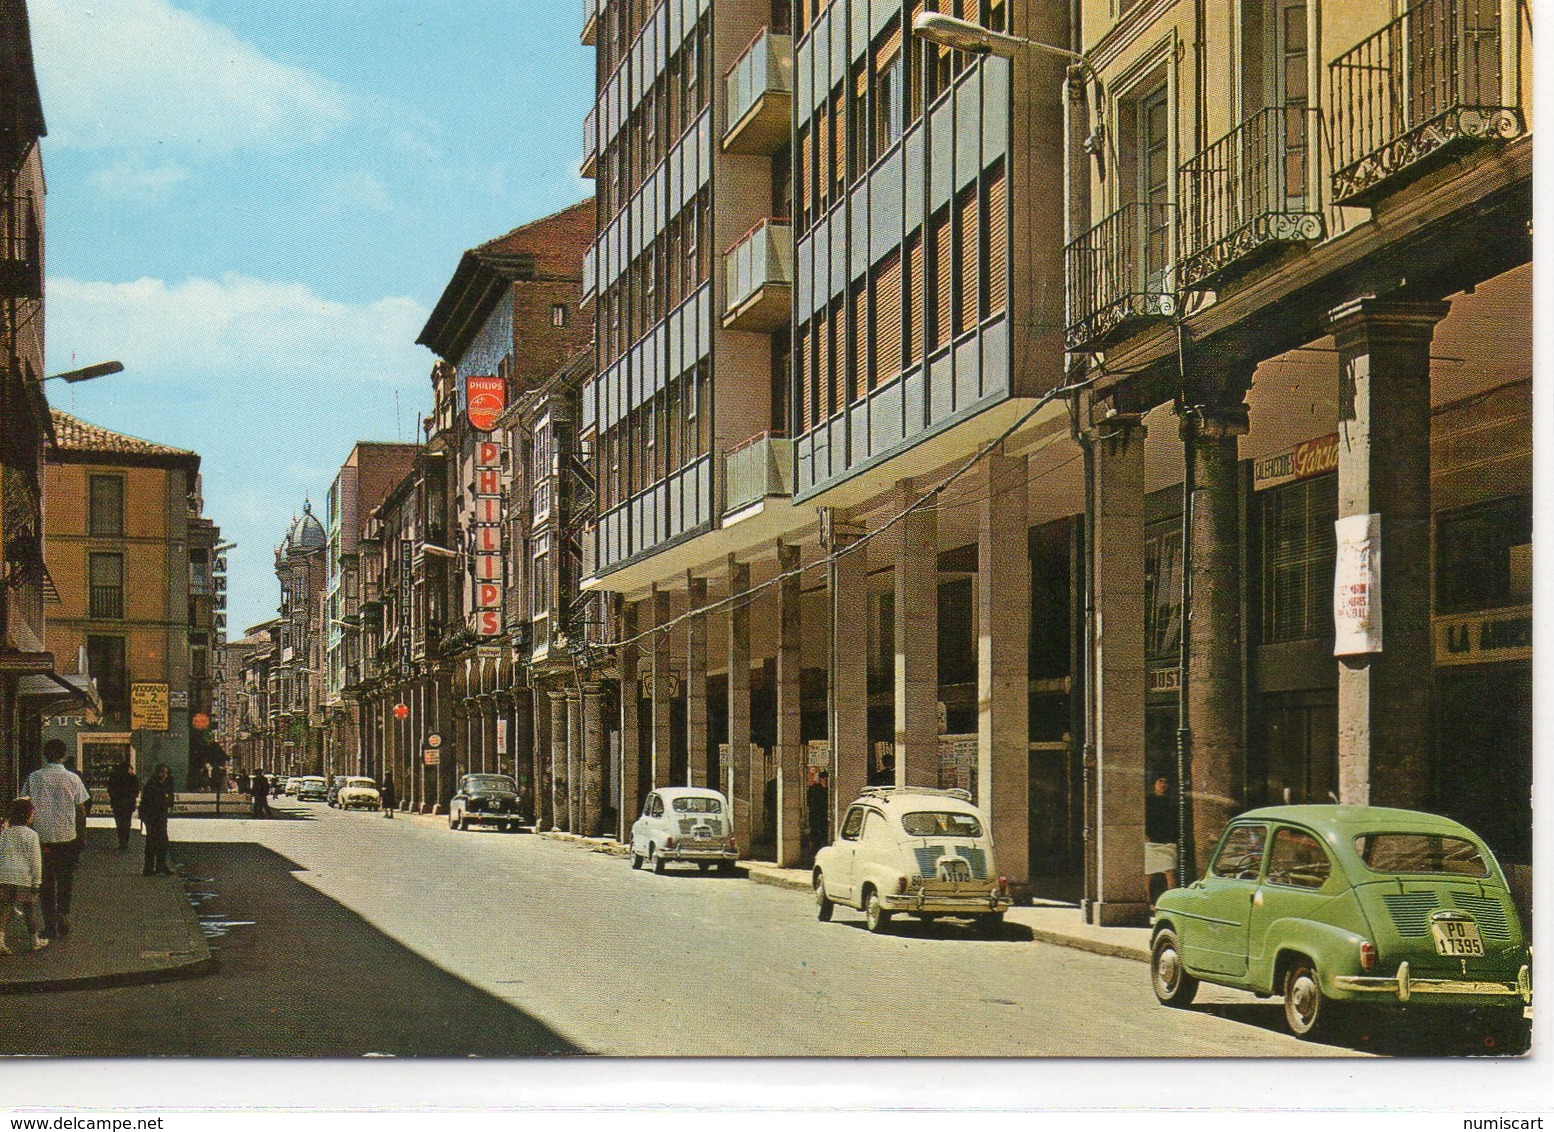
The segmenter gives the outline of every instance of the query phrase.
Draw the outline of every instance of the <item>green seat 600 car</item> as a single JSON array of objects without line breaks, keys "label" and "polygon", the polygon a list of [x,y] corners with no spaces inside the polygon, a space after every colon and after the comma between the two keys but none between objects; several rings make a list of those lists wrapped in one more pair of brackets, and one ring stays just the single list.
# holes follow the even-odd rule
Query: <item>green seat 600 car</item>
[{"label": "green seat 600 car", "polygon": [[1151,941],[1153,991],[1162,1003],[1177,1007],[1191,1002],[1200,981],[1251,991],[1261,997],[1282,995],[1287,1026],[1298,1037],[1316,1036],[1332,1026],[1335,1003],[1494,1008],[1507,1033],[1521,1034],[1523,1012],[1531,997],[1529,949],[1503,873],[1479,836],[1445,817],[1400,809],[1331,805],[1269,807],[1246,812],[1227,825],[1202,880],[1161,895]]}]

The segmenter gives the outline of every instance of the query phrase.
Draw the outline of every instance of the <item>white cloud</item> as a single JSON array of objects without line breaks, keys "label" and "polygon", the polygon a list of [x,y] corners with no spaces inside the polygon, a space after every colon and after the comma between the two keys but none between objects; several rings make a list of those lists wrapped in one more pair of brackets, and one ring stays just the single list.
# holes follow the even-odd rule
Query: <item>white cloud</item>
[{"label": "white cloud", "polygon": [[175,164],[148,166],[135,162],[122,162],[94,170],[90,178],[94,187],[106,197],[129,200],[145,200],[162,196],[170,189],[187,181],[191,174],[186,166]]},{"label": "white cloud", "polygon": [[232,273],[219,279],[193,278],[174,283],[148,277],[124,284],[57,278],[48,279],[50,360],[64,367],[69,358],[54,351],[61,348],[79,358],[119,358],[132,376],[174,379],[205,379],[226,375],[301,388],[339,382],[389,384],[418,380],[430,369],[431,355],[413,344],[430,312],[410,298],[389,297],[366,303],[347,303],[323,298],[306,285],[262,280]]},{"label": "white cloud", "polygon": [[147,151],[161,146],[216,156],[243,149],[286,150],[301,142],[318,141],[353,117],[346,95],[339,86],[318,74],[273,60],[223,26],[177,8],[166,0],[34,0],[31,9],[36,61],[53,144],[87,150]]}]

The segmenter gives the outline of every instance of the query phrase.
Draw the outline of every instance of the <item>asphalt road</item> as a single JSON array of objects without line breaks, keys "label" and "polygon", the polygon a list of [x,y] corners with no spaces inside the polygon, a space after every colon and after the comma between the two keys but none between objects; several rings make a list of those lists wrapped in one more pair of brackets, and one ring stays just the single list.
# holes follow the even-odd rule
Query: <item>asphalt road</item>
[{"label": "asphalt road", "polygon": [[832,923],[819,923],[807,894],[691,871],[635,872],[622,859],[532,835],[449,831],[443,823],[333,811],[321,803],[276,802],[277,821],[175,819],[173,854],[217,948],[219,970],[214,975],[155,985],[66,993],[0,1001],[0,1053],[255,1056],[522,1056],[542,1054],[725,1056],[1057,1056],[1158,1057],[1341,1056],[1366,1051],[1368,1038],[1340,1047],[1301,1043],[1283,1032],[1279,1005],[1206,987],[1193,1010],[1169,1010],[1154,1003],[1144,965],[1034,942],[1013,926],[1003,939],[985,940],[955,924],[895,923],[892,934],[869,935],[856,914],[841,908]]}]

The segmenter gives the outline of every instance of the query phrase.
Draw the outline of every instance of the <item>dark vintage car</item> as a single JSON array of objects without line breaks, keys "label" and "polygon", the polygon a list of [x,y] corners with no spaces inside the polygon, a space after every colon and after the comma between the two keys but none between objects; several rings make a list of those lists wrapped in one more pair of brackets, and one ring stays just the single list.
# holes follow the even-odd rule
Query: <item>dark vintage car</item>
[{"label": "dark vintage car", "polygon": [[1441,816],[1405,810],[1352,805],[1271,806],[1245,813],[1227,825],[1203,879],[1159,898],[1152,938],[1152,982],[1157,999],[1169,1006],[1189,1004],[1201,981],[1283,998],[1286,1026],[1299,1037],[1314,1037],[1331,1030],[1341,1010],[1365,1004],[1430,1010],[1476,1008],[1492,1012],[1494,1028],[1512,1044],[1526,1041],[1524,1010],[1531,1000],[1530,953],[1505,877],[1487,846],[1470,829]]},{"label": "dark vintage car", "polygon": [[459,780],[457,792],[450,801],[448,817],[450,828],[465,830],[473,824],[492,824],[507,832],[517,829],[521,819],[518,787],[514,779],[507,775],[478,773],[465,775]]}]

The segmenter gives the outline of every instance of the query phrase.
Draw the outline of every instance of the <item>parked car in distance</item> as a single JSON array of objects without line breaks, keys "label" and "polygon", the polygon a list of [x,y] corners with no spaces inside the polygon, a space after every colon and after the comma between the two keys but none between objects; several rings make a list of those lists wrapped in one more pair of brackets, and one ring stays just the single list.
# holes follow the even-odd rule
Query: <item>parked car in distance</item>
[{"label": "parked car in distance", "polygon": [[1300,1038],[1316,1037],[1333,1028],[1336,1013],[1349,1006],[1386,1005],[1409,1009],[1489,1007],[1495,1014],[1494,1028],[1513,1043],[1525,1040],[1524,1008],[1531,1000],[1530,953],[1504,874],[1480,837],[1446,817],[1399,809],[1337,805],[1273,806],[1242,813],[1226,827],[1202,880],[1160,896],[1152,936],[1152,985],[1159,1001],[1172,1007],[1190,1004],[1200,981],[1283,998],[1286,1026]]},{"label": "parked car in distance", "polygon": [[328,785],[323,777],[317,776],[302,776],[293,780],[296,784],[296,797],[300,800],[327,800],[328,794]]},{"label": "parked car in distance", "polygon": [[336,775],[329,779],[326,800],[331,807],[337,805],[338,792],[345,783],[349,776],[341,775]]},{"label": "parked car in distance", "polygon": [[449,828],[466,830],[473,824],[494,824],[506,833],[517,829],[521,821],[519,792],[515,780],[507,775],[479,773],[465,775],[459,780],[457,793],[450,799],[448,816]]},{"label": "parked car in distance", "polygon": [[928,923],[942,916],[972,919],[989,934],[999,931],[1011,902],[1006,878],[997,874],[992,840],[982,816],[966,791],[908,787],[868,787],[845,811],[835,842],[818,850],[811,877],[820,920],[830,920],[836,903],[863,911],[870,932],[882,932],[896,913],[911,914]]},{"label": "parked car in distance", "polygon": [[632,868],[639,869],[647,861],[656,873],[663,873],[670,862],[694,863],[704,871],[715,867],[720,871],[729,871],[739,855],[727,799],[717,790],[691,787],[664,787],[650,792],[645,800],[642,813],[632,826],[629,851]]},{"label": "parked car in distance", "polygon": [[285,793],[289,796],[297,796],[300,785],[302,776],[289,776],[286,781]]},{"label": "parked car in distance", "polygon": [[378,810],[381,803],[380,792],[374,780],[368,777],[348,776],[338,790],[336,796],[336,803],[342,810],[357,809]]},{"label": "parked car in distance", "polygon": [[276,775],[271,777],[270,782],[270,792],[271,796],[280,796],[289,793],[289,788],[290,779],[282,775]]}]

